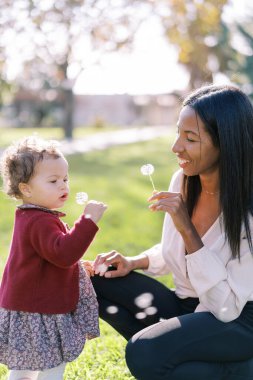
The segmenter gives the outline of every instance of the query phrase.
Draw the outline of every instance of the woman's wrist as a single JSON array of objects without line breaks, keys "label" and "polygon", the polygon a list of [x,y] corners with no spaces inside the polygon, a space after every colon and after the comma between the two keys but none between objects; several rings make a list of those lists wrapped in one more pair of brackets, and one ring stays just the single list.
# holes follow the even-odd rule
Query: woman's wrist
[{"label": "woman's wrist", "polygon": [[140,269],[144,270],[148,268],[149,264],[149,260],[147,255],[143,254],[141,254],[136,256],[130,257],[128,257],[128,260],[131,266],[131,271],[134,270]]},{"label": "woman's wrist", "polygon": [[195,228],[184,232],[185,233],[181,233],[181,235],[184,241],[185,245],[186,253],[189,254],[193,253],[197,251],[202,248],[204,244],[203,243],[198,233]]}]

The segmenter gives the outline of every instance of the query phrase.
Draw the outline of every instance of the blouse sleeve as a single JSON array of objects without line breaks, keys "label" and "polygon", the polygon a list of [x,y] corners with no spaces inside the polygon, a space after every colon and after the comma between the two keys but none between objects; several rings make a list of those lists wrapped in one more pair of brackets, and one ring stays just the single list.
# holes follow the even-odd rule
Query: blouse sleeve
[{"label": "blouse sleeve", "polygon": [[161,275],[167,274],[171,271],[170,270],[163,257],[161,249],[161,244],[158,244],[143,252],[143,254],[147,256],[149,260],[149,265],[148,269],[144,271],[147,274],[160,276]]},{"label": "blouse sleeve", "polygon": [[[253,290],[253,258],[247,240],[244,236],[241,241],[241,258],[230,258],[227,262],[223,262],[218,252],[214,252],[210,250],[205,246],[196,252],[186,256],[186,261],[188,274],[190,281],[200,300],[200,304],[207,310],[211,312],[216,318],[224,322],[228,322],[238,318],[247,301],[252,298]],[[230,248],[226,242],[222,250],[230,254]]]}]

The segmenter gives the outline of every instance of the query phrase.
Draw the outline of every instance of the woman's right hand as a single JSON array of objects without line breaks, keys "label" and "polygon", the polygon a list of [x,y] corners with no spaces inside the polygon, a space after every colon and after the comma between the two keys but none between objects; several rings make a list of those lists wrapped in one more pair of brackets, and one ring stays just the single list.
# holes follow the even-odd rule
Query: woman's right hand
[{"label": "woman's right hand", "polygon": [[84,210],[84,213],[88,219],[88,217],[95,223],[96,223],[100,220],[103,215],[103,214],[107,208],[107,205],[101,202],[98,202],[94,200],[90,200],[87,204]]},{"label": "woman's right hand", "polygon": [[126,276],[129,272],[133,270],[133,262],[131,257],[125,257],[117,251],[114,250],[107,253],[103,253],[98,255],[95,260],[93,266],[93,267],[95,274],[99,274],[100,272],[99,267],[103,264],[107,266],[108,268],[111,264],[115,269],[108,271],[106,271],[103,275],[107,278],[122,277]]}]

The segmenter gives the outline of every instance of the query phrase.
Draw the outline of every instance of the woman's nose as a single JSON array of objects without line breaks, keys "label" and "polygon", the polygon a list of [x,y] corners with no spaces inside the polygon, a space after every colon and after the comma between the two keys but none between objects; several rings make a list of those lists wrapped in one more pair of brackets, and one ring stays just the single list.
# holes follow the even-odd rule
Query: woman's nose
[{"label": "woman's nose", "polygon": [[180,153],[184,151],[184,148],[180,141],[180,140],[179,136],[175,141],[171,148],[172,152],[176,154],[176,153]]}]

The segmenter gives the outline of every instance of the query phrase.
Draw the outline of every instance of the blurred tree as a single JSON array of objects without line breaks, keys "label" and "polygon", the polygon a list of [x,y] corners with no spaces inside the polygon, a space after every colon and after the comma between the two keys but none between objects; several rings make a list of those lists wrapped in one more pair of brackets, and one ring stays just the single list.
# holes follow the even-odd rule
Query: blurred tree
[{"label": "blurred tree", "polygon": [[5,100],[9,98],[13,88],[7,81],[0,77],[0,109],[5,102]]},{"label": "blurred tree", "polygon": [[53,98],[56,94],[61,100],[65,114],[64,119],[64,129],[66,138],[72,138],[73,122],[73,84],[78,75],[85,65],[85,50],[92,46],[101,50],[115,50],[130,43],[144,15],[145,5],[140,7],[137,12],[127,0],[14,0],[1,0],[0,25],[1,38],[0,43],[0,77],[8,79],[4,82],[15,83],[22,87],[38,91],[41,96],[40,89],[57,90],[54,92],[44,91],[45,95]]},{"label": "blurred tree", "polygon": [[178,62],[186,67],[190,75],[190,81],[189,86],[192,90],[205,82],[211,82],[213,71],[216,69],[215,64],[222,58],[222,50],[218,51],[217,47],[220,36],[222,32],[221,25],[221,17],[224,6],[228,4],[230,0],[149,0],[155,12],[161,20],[167,39],[178,49]]},{"label": "blurred tree", "polygon": [[249,9],[249,11],[244,19],[236,22],[227,24],[223,22],[221,24],[221,31],[217,43],[214,47],[217,62],[217,72],[225,74],[232,82],[236,83],[243,88],[244,91],[249,95],[253,95],[253,8]]},{"label": "blurred tree", "polygon": [[252,4],[248,4],[243,18],[235,23],[230,20],[223,20],[223,15],[224,7],[231,4],[232,0],[149,0],[155,13],[160,19],[164,28],[165,34],[169,42],[173,44],[178,49],[178,62],[186,67],[190,75],[189,88],[193,89],[206,82],[212,82],[214,74],[221,73],[227,76],[231,81],[241,85],[248,94],[253,94],[253,51],[253,8]]},{"label": "blurred tree", "polygon": [[[57,101],[61,102],[64,113],[64,131],[67,138],[72,138],[73,122],[73,86],[77,77],[89,62],[91,58],[84,56],[86,52],[93,49],[99,52],[116,50],[130,47],[134,39],[135,33],[139,27],[150,15],[155,16],[160,20],[169,43],[173,44],[178,50],[178,62],[186,67],[190,75],[189,88],[195,88],[203,83],[212,81],[214,73],[221,72],[231,75],[243,68],[247,75],[252,75],[252,57],[243,54],[231,44],[231,30],[222,20],[223,9],[232,0],[42,0],[1,0],[0,25],[0,80],[4,83],[12,83],[38,92],[42,100],[51,101],[57,97]],[[248,41],[248,45],[252,43],[250,31],[242,26],[240,31]],[[37,120],[42,119],[44,110],[39,110]]]},{"label": "blurred tree", "polygon": [[253,95],[253,16],[251,16],[251,20],[250,18],[247,23],[241,24],[237,24],[237,28],[244,41],[244,45],[243,43],[244,49],[243,54],[244,58],[243,61],[240,66],[240,70],[242,74],[242,78],[240,78],[240,82],[244,85],[245,89],[246,93],[247,91],[252,97]]},{"label": "blurred tree", "polygon": [[[150,8],[149,13],[157,16],[163,27],[165,35],[169,43],[175,46],[178,52],[178,62],[186,68],[190,75],[189,87],[192,89],[197,87],[206,82],[212,82],[214,73],[228,68],[228,64],[234,57],[235,50],[232,49],[229,43],[231,36],[226,26],[222,21],[222,15],[225,6],[230,4],[232,0],[136,0],[134,1],[128,0],[130,4],[135,3],[135,8],[141,5]],[[229,44],[223,45],[224,40]]]}]

